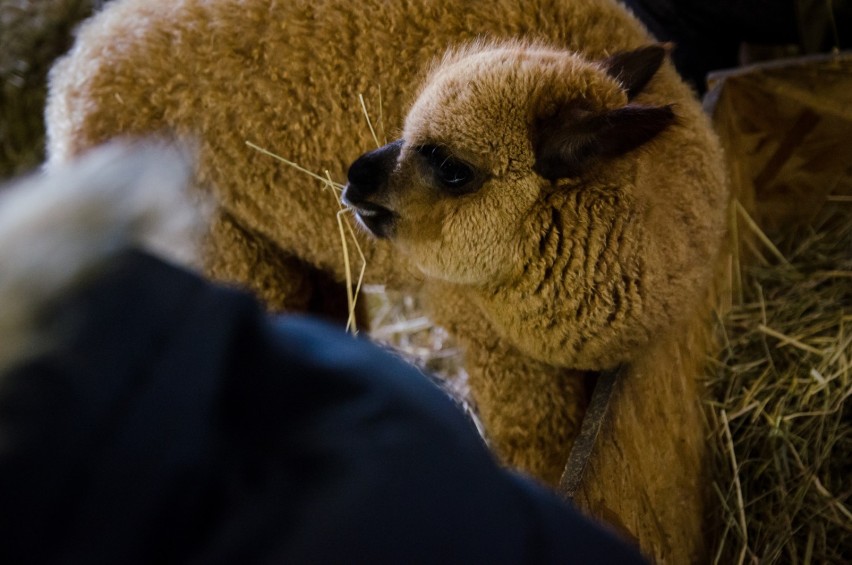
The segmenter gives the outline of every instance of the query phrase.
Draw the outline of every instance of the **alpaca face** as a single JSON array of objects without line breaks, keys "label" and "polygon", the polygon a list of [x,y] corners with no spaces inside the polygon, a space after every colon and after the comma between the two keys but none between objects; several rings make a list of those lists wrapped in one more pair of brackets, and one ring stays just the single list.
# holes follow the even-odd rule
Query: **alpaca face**
[{"label": "alpaca face", "polygon": [[449,55],[435,68],[408,114],[401,139],[365,155],[352,164],[344,197],[361,224],[377,237],[390,238],[428,276],[454,283],[477,285],[500,284],[522,270],[530,239],[540,240],[545,226],[537,225],[542,200],[558,184],[580,185],[598,182],[607,160],[621,158],[665,129],[674,118],[670,108],[633,106],[628,101],[650,79],[664,57],[661,46],[615,56],[604,62],[588,62],[576,54],[520,45],[470,49]]}]

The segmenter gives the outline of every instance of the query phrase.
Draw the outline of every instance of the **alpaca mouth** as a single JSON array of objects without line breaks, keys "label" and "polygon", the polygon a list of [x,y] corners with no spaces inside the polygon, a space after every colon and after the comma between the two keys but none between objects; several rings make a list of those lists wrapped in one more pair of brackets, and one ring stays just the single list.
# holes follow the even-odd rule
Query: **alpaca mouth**
[{"label": "alpaca mouth", "polygon": [[396,214],[390,210],[382,206],[368,202],[364,202],[354,203],[346,198],[346,192],[341,201],[354,213],[356,220],[374,236],[382,239],[391,237]]}]

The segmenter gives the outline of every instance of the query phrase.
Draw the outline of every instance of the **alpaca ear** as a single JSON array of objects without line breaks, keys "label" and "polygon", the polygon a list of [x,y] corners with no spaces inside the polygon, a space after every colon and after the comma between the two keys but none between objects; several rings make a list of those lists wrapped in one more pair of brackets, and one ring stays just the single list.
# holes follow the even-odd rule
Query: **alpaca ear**
[{"label": "alpaca ear", "polygon": [[627,94],[628,100],[632,100],[643,89],[658,70],[670,49],[670,44],[654,44],[629,51],[619,52],[600,62],[608,74],[620,82]]},{"label": "alpaca ear", "polygon": [[536,159],[533,171],[550,180],[580,176],[588,167],[604,159],[618,157],[650,141],[675,121],[675,116],[671,105],[661,106],[630,105],[597,115],[582,110],[564,111],[550,119],[541,121],[535,126],[533,143]]}]

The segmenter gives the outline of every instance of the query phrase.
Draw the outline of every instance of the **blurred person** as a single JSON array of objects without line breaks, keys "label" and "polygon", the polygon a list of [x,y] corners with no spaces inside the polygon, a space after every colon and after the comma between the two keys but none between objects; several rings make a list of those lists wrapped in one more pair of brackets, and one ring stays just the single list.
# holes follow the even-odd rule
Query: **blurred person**
[{"label": "blurred person", "polygon": [[28,180],[0,194],[0,508],[0,563],[565,563],[624,564],[645,562],[635,550],[530,480],[498,466],[468,420],[439,388],[415,369],[376,346],[317,320],[296,316],[272,317],[247,294],[206,281],[181,264],[194,264],[192,246],[204,224],[203,207],[184,191],[188,172],[186,155],[164,146],[113,144],[66,168]]}]

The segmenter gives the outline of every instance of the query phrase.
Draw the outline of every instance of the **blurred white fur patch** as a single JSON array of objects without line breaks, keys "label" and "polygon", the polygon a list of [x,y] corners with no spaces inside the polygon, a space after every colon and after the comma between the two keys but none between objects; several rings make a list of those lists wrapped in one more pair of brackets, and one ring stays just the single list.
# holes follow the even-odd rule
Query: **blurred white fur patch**
[{"label": "blurred white fur patch", "polygon": [[74,162],[55,167],[0,189],[0,372],[38,349],[40,341],[36,326],[36,315],[45,303],[60,296],[84,275],[89,275],[112,257],[128,248],[141,248],[167,260],[195,267],[199,262],[199,242],[209,207],[200,201],[197,193],[189,191],[191,161],[187,152],[170,144],[151,142],[113,142],[90,152]]}]

